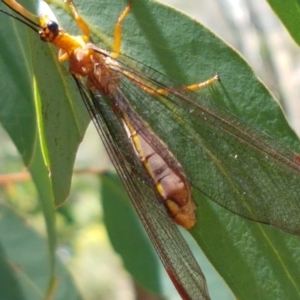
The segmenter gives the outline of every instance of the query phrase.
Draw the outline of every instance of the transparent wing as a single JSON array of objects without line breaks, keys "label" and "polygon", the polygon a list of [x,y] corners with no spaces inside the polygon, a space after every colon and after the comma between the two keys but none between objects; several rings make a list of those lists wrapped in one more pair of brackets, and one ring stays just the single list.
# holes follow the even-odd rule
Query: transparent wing
[{"label": "transparent wing", "polygon": [[[175,286],[183,299],[210,299],[207,289],[205,278],[201,271],[190,250],[175,224],[168,214],[158,195],[151,179],[136,155],[124,129],[122,122],[113,109],[111,102],[105,100],[100,94],[91,93],[74,77],[87,108],[110,157],[119,175],[146,230],[163,264]],[[111,100],[115,103],[115,98]]]},{"label": "transparent wing", "polygon": [[[300,203],[299,199],[300,191],[300,170],[299,155],[284,146],[268,135],[248,124],[236,116],[216,105],[211,96],[189,91],[175,89],[179,85],[170,80],[160,73],[127,57],[122,57],[118,60],[120,65],[118,70],[120,78],[119,89],[121,97],[130,101],[131,106],[152,131],[163,140],[182,165],[188,179],[192,185],[215,202],[237,214],[254,221],[268,224],[285,231],[300,235]],[[167,89],[171,92],[163,96],[153,92],[157,89]],[[140,133],[147,141],[147,135],[141,127]]]}]

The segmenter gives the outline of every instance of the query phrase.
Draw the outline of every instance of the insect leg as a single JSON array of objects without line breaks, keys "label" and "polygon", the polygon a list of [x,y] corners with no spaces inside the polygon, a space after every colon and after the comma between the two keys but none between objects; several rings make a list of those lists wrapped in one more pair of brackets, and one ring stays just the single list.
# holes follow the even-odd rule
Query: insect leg
[{"label": "insect leg", "polygon": [[211,85],[220,80],[218,74],[213,77],[203,82],[186,86],[184,86],[177,88],[157,89],[151,87],[147,85],[133,74],[130,72],[126,71],[122,71],[123,74],[148,93],[152,95],[167,95],[167,94],[176,92],[180,91],[189,90],[193,91],[202,89]]},{"label": "insect leg", "polygon": [[127,5],[119,17],[117,22],[115,26],[114,33],[114,41],[113,52],[111,55],[111,57],[115,58],[119,55],[121,47],[122,35],[122,23],[130,11],[131,9],[131,0],[129,0]]},{"label": "insect leg", "polygon": [[66,4],[70,7],[71,11],[72,11],[73,17],[81,31],[83,32],[84,36],[84,40],[87,41],[89,40],[90,36],[90,31],[88,26],[86,23],[79,14],[72,0],[65,0]]},{"label": "insect leg", "polygon": [[211,85],[217,81],[219,81],[220,80],[218,75],[215,75],[215,76],[203,82],[177,88],[173,89],[159,89],[155,90],[155,93],[161,95],[166,95],[175,91],[187,90],[196,91],[194,90],[199,90]]}]

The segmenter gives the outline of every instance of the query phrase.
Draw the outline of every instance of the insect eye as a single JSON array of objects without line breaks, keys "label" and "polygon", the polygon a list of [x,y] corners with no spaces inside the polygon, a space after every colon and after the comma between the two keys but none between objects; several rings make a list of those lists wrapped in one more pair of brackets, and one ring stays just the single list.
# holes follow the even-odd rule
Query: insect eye
[{"label": "insect eye", "polygon": [[59,27],[57,23],[53,21],[49,21],[47,25],[47,27],[49,30],[50,31],[55,35],[57,35],[58,31],[59,31]]}]

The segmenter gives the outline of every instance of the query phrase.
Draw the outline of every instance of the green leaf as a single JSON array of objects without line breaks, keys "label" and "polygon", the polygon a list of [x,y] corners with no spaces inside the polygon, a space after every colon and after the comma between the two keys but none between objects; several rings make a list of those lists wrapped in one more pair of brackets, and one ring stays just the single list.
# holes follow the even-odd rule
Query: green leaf
[{"label": "green leaf", "polygon": [[[64,202],[69,193],[76,150],[82,138],[89,119],[81,101],[77,102],[79,106],[73,105],[72,99],[80,98],[76,91],[72,78],[68,78],[65,72],[57,62],[56,55],[49,45],[40,42],[39,36],[19,22],[15,22],[12,18],[2,15],[0,16],[6,20],[2,25],[2,44],[0,58],[1,69],[5,75],[0,77],[0,84],[2,88],[0,100],[0,121],[11,137],[18,149],[24,162],[31,174],[36,186],[46,222],[49,247],[49,260],[51,268],[51,273],[48,278],[48,289],[51,290],[55,274],[55,253],[56,239],[54,206]],[[73,134],[68,135],[71,125]],[[72,88],[65,89],[68,83]],[[53,101],[53,99],[62,99],[62,101]]]},{"label": "green leaf", "polygon": [[55,49],[46,43],[41,43],[39,36],[18,22],[3,15],[1,17],[7,20],[2,27],[5,45],[1,50],[0,63],[7,77],[2,77],[0,83],[4,90],[0,101],[1,107],[0,120],[16,145],[23,159],[26,166],[30,166],[33,158],[35,144],[40,140],[44,163],[44,168],[48,169],[56,206],[62,204],[69,194],[72,172],[77,148],[82,139],[89,120],[88,115],[77,91],[73,80],[57,60],[57,54]]},{"label": "green leaf", "polygon": [[62,66],[58,63],[55,50],[47,45],[46,49],[35,49],[35,54],[32,59],[34,67],[34,74],[36,78],[39,93],[41,101],[38,113],[41,121],[40,126],[40,131],[46,166],[49,170],[55,204],[59,205],[63,203],[69,194],[72,174],[75,157],[78,146],[82,139],[89,120],[87,113],[83,104],[80,100],[75,84],[73,80]]},{"label": "green leaf", "polygon": [[[12,299],[44,299],[48,289],[49,276],[51,276],[52,268],[48,261],[47,241],[36,233],[35,231],[26,224],[27,220],[21,217],[14,211],[10,208],[2,204],[0,204],[0,262],[1,266],[0,271],[1,292],[0,299],[7,300]],[[61,300],[66,299],[80,299],[79,294],[68,272],[58,260],[57,265],[56,280],[58,284],[53,292],[54,296],[53,299]]]},{"label": "green leaf", "polygon": [[289,32],[292,37],[299,46],[300,44],[300,35],[299,31],[300,25],[300,4],[299,0],[289,0],[285,1],[275,0],[267,0],[267,1],[277,15],[285,26]]},{"label": "green leaf", "polygon": [[[265,87],[255,76],[245,61],[227,45],[198,23],[177,12],[153,2],[143,1],[133,1],[133,10],[124,23],[122,49],[124,53],[168,75],[183,85],[202,81],[218,73],[222,80],[221,85],[226,92],[226,97],[216,97],[217,103],[261,130],[271,135],[285,145],[295,150],[299,150],[299,141],[288,125],[281,109]],[[299,261],[299,238],[259,224],[245,220],[223,209],[194,191],[194,196],[198,205],[197,210],[198,224],[191,232],[193,236],[233,291],[237,298],[246,299],[299,299],[300,287],[297,280],[300,268]],[[67,82],[67,69],[59,66],[55,59],[55,50],[48,52],[47,46],[43,45],[40,63],[35,64],[34,74],[38,74],[39,92],[43,106],[43,124],[46,149],[44,153],[51,170],[53,193],[57,203],[62,203],[68,192],[71,175],[71,168],[78,144],[85,127],[86,119],[82,121],[81,111],[82,105],[74,87]],[[109,5],[98,1],[78,1],[78,8],[91,26],[95,40],[103,40],[105,48],[109,48],[115,21],[124,7],[124,3],[119,1],[110,1]],[[36,132],[33,124],[28,147],[18,140],[19,131],[10,130],[10,134],[27,162],[32,150]],[[64,27],[68,29],[68,18],[61,9],[57,14]],[[0,103],[7,103],[12,91],[19,91],[17,86],[6,91]],[[37,37],[26,53],[33,53],[40,44]],[[33,93],[30,87],[24,97],[29,104]],[[16,112],[12,110],[7,114],[7,121],[14,118]],[[178,151],[178,155],[185,156],[185,144]],[[14,100],[21,108],[25,105],[19,102],[20,97],[16,96]],[[21,71],[14,77],[28,78]],[[7,37],[10,43],[14,43],[14,49],[18,43]],[[48,67],[43,66],[44,60],[49,63]],[[9,53],[2,56],[2,48],[0,57],[9,57]],[[2,59],[4,65],[8,69],[6,60]],[[5,89],[5,80],[0,85]],[[193,167],[183,165],[187,169]]]},{"label": "green leaf", "polygon": [[2,24],[1,37],[1,53],[0,57],[1,75],[0,80],[1,92],[0,103],[1,107],[0,112],[0,120],[2,125],[11,137],[23,159],[25,165],[29,165],[33,154],[34,145],[37,137],[37,130],[36,117],[34,105],[34,90],[31,76],[33,72],[31,62],[29,34],[24,25],[14,21],[2,14],[1,17]]}]

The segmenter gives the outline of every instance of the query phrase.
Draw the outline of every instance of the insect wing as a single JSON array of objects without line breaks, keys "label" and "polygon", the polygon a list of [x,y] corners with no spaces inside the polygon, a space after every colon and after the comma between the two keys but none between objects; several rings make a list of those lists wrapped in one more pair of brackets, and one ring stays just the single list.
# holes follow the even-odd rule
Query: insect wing
[{"label": "insect wing", "polygon": [[111,108],[111,104],[107,103],[101,95],[87,91],[80,81],[75,78],[83,99],[95,125],[109,155],[118,173],[147,232],[165,268],[178,291],[184,299],[210,299],[208,293],[204,276],[200,268],[174,222],[172,221],[158,195],[151,179],[138,158],[127,136],[121,120]]},{"label": "insect wing", "polygon": [[[171,81],[160,73],[126,57],[126,62],[120,68],[120,88],[126,99],[130,99],[131,105],[141,117],[162,140],[166,142],[171,152],[175,155],[182,165],[191,184],[215,202],[237,214],[254,221],[268,224],[285,231],[300,235],[300,205],[299,201],[300,187],[300,165],[297,159],[298,155],[284,146],[274,139],[216,104],[211,95],[204,95],[199,92],[186,91],[178,89],[179,85]],[[149,95],[149,90],[153,94],[156,89],[171,91],[165,95]],[[141,130],[140,134],[147,140],[147,136]],[[133,74],[134,80],[127,74]]]}]

